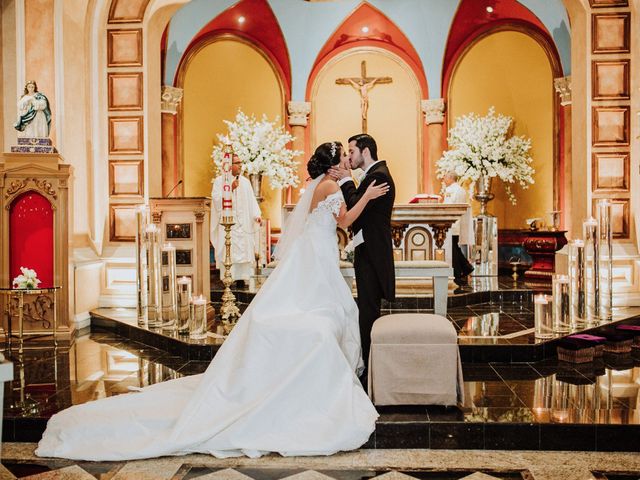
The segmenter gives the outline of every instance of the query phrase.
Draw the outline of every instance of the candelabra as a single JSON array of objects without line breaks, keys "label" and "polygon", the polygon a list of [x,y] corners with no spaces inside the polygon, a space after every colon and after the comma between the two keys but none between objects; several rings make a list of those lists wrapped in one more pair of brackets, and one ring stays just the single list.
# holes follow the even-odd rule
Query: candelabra
[{"label": "candelabra", "polygon": [[235,297],[230,288],[232,281],[231,269],[232,265],[231,254],[231,228],[235,223],[233,217],[229,216],[223,216],[220,223],[225,228],[225,249],[224,266],[225,270],[223,278],[224,290],[222,298],[221,314],[223,321],[223,327],[226,335],[231,332],[240,314],[237,306]]}]

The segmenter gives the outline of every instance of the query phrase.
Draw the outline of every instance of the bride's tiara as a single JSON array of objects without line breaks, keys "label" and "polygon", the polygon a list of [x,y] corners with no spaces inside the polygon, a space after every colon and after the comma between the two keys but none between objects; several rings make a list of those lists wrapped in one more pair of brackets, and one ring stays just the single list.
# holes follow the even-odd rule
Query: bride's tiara
[{"label": "bride's tiara", "polygon": [[337,150],[337,143],[335,142],[331,142],[331,149],[330,151],[332,159],[334,157],[335,157]]}]

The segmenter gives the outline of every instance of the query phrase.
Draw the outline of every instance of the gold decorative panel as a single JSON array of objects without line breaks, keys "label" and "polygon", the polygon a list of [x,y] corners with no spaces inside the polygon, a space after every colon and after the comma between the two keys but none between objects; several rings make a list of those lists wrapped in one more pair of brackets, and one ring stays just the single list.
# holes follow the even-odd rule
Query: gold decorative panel
[{"label": "gold decorative panel", "polygon": [[594,152],[592,158],[592,182],[592,186],[594,193],[614,192],[625,192],[629,190],[629,152]]},{"label": "gold decorative panel", "polygon": [[109,154],[139,154],[143,153],[143,116],[132,116],[130,117],[109,117]]},{"label": "gold decorative panel", "polygon": [[143,97],[142,72],[133,72],[131,73],[108,73],[108,109],[114,111],[139,110],[143,108]]},{"label": "gold decorative panel", "polygon": [[142,66],[143,55],[142,52],[142,29],[129,29],[115,30],[107,30],[108,67],[137,66]]},{"label": "gold decorative panel", "polygon": [[136,204],[110,204],[110,241],[134,241],[136,233],[136,221],[135,214]]},{"label": "gold decorative panel", "polygon": [[109,161],[109,181],[110,195],[115,196],[143,196],[143,164],[142,160],[133,160],[129,161]]},{"label": "gold decorative panel", "polygon": [[629,60],[618,60],[614,61],[592,61],[592,98],[595,100],[622,100],[630,98],[630,81]]},{"label": "gold decorative panel", "polygon": [[629,145],[629,107],[622,106],[602,107],[597,106],[592,108],[593,116],[592,122],[593,126],[592,134],[594,146],[604,146]]},{"label": "gold decorative panel", "polygon": [[630,49],[630,14],[626,13],[615,13],[611,14],[592,14],[592,53],[629,53]]},{"label": "gold decorative panel", "polygon": [[150,0],[113,0],[109,12],[108,23],[112,24],[119,23],[126,23],[141,22],[144,16],[145,10]]}]

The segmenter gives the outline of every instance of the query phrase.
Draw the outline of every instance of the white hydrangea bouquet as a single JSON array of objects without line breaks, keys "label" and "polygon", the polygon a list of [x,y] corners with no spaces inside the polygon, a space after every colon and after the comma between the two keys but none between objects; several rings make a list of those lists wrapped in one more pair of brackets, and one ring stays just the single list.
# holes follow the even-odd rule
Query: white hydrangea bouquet
[{"label": "white hydrangea bouquet", "polygon": [[20,267],[22,274],[17,276],[13,279],[13,288],[22,289],[36,289],[41,282],[37,277],[35,270],[23,267]]},{"label": "white hydrangea bouquet", "polygon": [[279,116],[274,122],[270,122],[264,114],[260,121],[253,116],[249,117],[239,109],[234,121],[224,121],[228,128],[228,135],[217,134],[219,143],[213,147],[212,157],[216,168],[220,171],[224,155],[223,148],[225,144],[230,144],[234,152],[243,161],[243,170],[248,174],[261,174],[269,178],[271,187],[275,189],[299,185],[299,179],[297,173],[298,162],[293,159],[305,152],[289,149],[286,145],[295,139],[279,124]]},{"label": "white hydrangea bouquet", "polygon": [[511,184],[518,183],[525,189],[534,182],[533,175],[535,171],[531,165],[532,159],[530,155],[531,141],[523,136],[510,136],[513,118],[500,114],[496,115],[494,107],[490,107],[487,116],[480,116],[473,113],[457,118],[454,127],[449,130],[448,142],[450,150],[444,152],[442,157],[437,163],[437,174],[440,179],[448,172],[455,172],[461,182],[470,180],[473,186],[482,175],[489,177],[499,177],[505,184],[505,188],[512,204],[516,204],[516,199],[511,190]]}]

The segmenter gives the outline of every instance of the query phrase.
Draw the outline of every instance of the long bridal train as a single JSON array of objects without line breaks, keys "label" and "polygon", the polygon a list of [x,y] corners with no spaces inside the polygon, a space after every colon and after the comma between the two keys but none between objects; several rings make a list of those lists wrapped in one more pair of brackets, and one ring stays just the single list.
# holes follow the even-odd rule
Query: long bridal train
[{"label": "long bridal train", "polygon": [[298,237],[246,311],[207,369],[205,373],[150,386],[139,392],[104,399],[72,407],[52,416],[36,451],[39,456],[92,460],[122,460],[200,452],[222,457],[245,455],[252,457],[275,451],[283,455],[328,455],[338,451],[356,449],[366,442],[375,428],[377,413],[361,386],[355,373],[361,362],[357,307],[339,271],[334,213],[343,201],[339,191],[320,203],[309,216],[304,232]]}]

